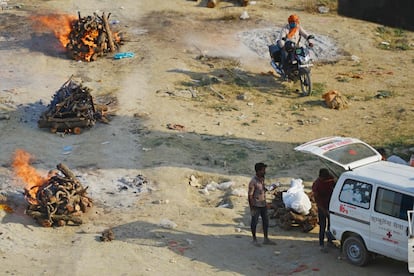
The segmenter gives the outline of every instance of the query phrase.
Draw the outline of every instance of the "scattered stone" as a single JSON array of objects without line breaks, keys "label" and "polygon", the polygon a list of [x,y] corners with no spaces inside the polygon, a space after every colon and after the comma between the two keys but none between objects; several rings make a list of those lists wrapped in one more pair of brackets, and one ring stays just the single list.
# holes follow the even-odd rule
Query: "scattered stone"
[{"label": "scattered stone", "polygon": [[243,11],[241,15],[240,16],[241,21],[242,20],[246,20],[250,18],[250,17],[247,12],[248,11]]},{"label": "scattered stone", "polygon": [[185,131],[185,127],[182,125],[178,124],[174,124],[168,123],[167,126],[168,129],[180,131]]},{"label": "scattered stone", "polygon": [[209,195],[210,194],[207,188],[206,187],[204,188],[199,190],[200,193],[205,195]]},{"label": "scattered stone", "polygon": [[146,177],[140,174],[139,174],[134,178],[127,177],[123,177],[117,181],[121,182],[118,185],[118,189],[119,191],[130,190],[135,193],[140,193],[146,191],[149,181]]},{"label": "scattered stone", "polygon": [[375,96],[376,98],[380,99],[384,98],[388,98],[392,96],[392,92],[387,90],[379,90]]},{"label": "scattered stone", "polygon": [[177,224],[174,222],[168,219],[162,219],[159,224],[160,227],[167,229],[173,229],[177,227]]},{"label": "scattered stone", "polygon": [[111,241],[115,239],[115,235],[112,230],[113,229],[106,229],[108,230],[104,230],[101,235],[100,240],[104,242],[106,242]]},{"label": "scattered stone", "polygon": [[165,200],[155,200],[151,202],[154,204],[168,204],[169,202],[169,200],[167,199]]},{"label": "scattered stone", "polygon": [[244,94],[241,94],[237,95],[237,99],[240,100],[248,100],[249,97],[247,95],[243,93]]},{"label": "scattered stone", "polygon": [[322,14],[324,14],[329,13],[330,9],[328,7],[324,6],[319,6],[318,8],[318,12]]},{"label": "scattered stone", "polygon": [[208,184],[207,184],[205,188],[209,191],[214,191],[218,189],[218,183],[217,183],[213,181],[211,182]]},{"label": "scattered stone", "polygon": [[150,117],[150,114],[147,112],[136,112],[138,113],[134,113],[133,116],[135,118],[146,119]]},{"label": "scattered stone", "polygon": [[201,184],[199,183],[197,178],[193,175],[191,175],[190,178],[189,185],[193,187],[200,188],[201,188]]},{"label": "scattered stone", "polygon": [[236,189],[232,190],[231,194],[235,196],[242,197],[247,197],[248,195],[247,189],[241,188]]},{"label": "scattered stone", "polygon": [[359,63],[360,62],[360,58],[358,56],[352,55],[351,58],[351,60]]},{"label": "scattered stone", "polygon": [[228,181],[226,182],[221,183],[216,187],[220,190],[226,190],[230,188],[234,185],[234,182],[232,181]]},{"label": "scattered stone", "polygon": [[0,120],[9,120],[10,119],[10,115],[6,113],[0,113]]}]

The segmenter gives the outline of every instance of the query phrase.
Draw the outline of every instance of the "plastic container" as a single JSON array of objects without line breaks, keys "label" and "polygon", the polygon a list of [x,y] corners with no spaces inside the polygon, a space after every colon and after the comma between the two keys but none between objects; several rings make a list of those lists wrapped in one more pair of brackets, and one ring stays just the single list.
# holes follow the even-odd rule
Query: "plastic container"
[{"label": "plastic container", "polygon": [[118,53],[114,55],[114,59],[132,58],[133,56],[134,58],[135,54],[131,52],[121,52],[123,53]]}]

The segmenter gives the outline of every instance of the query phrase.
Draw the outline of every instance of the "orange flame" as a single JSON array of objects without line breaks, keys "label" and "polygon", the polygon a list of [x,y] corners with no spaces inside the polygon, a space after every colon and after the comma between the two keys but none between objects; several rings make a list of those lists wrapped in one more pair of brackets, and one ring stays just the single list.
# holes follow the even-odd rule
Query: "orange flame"
[{"label": "orange flame", "polygon": [[[100,36],[103,31],[102,26],[95,28],[85,28],[85,25],[81,28],[78,24],[79,18],[73,15],[61,14],[53,14],[49,15],[40,15],[32,16],[31,19],[36,23],[35,27],[37,27],[39,31],[46,31],[43,29],[47,28],[47,31],[52,31],[61,44],[71,55],[73,54],[72,59],[88,61],[95,60],[98,55],[101,55],[107,51],[107,43],[102,43],[102,37]],[[115,42],[119,43],[122,39],[121,35],[115,32],[116,33],[112,33],[112,38]]]},{"label": "orange flame", "polygon": [[95,52],[97,45],[95,42],[97,39],[99,35],[99,31],[95,29],[94,29],[87,31],[83,38],[81,38],[83,44],[89,48],[89,51],[85,53],[83,59],[87,61],[90,61],[92,57]]},{"label": "orange flame", "polygon": [[18,177],[22,179],[25,184],[26,199],[32,204],[37,204],[36,196],[37,192],[42,185],[46,183],[47,179],[41,176],[36,170],[36,169],[29,164],[32,156],[27,152],[21,149],[15,150],[14,159],[12,165],[15,173]]},{"label": "orange flame", "polygon": [[72,29],[72,25],[75,20],[77,20],[76,16],[64,14],[50,14],[52,15],[31,16],[32,20],[40,25],[37,27],[45,27],[49,30],[53,31],[54,34],[65,48],[69,42],[69,35]]}]

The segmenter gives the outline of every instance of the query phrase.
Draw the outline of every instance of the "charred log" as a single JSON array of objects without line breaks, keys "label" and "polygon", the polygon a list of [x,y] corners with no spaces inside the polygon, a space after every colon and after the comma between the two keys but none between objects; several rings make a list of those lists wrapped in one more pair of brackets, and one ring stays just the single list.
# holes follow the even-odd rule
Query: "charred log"
[{"label": "charred log", "polygon": [[71,31],[69,35],[69,42],[66,46],[67,52],[69,57],[74,60],[93,61],[107,53],[114,52],[119,48],[122,42],[120,36],[112,31],[108,22],[110,14],[106,15],[104,12],[101,17],[94,13],[93,16],[82,17],[78,11],[78,19],[73,22],[71,27]]},{"label": "charred log", "polygon": [[109,108],[100,105],[96,108],[94,102],[90,89],[69,79],[55,94],[46,111],[42,113],[38,121],[38,128],[49,128],[53,133],[58,131],[62,132],[79,134],[81,132],[81,128],[88,128],[94,126],[97,121],[105,123],[109,123],[109,118],[105,117]]},{"label": "charred log", "polygon": [[34,218],[41,225],[45,227],[58,226],[63,226],[68,224],[77,225],[83,224],[82,223],[81,215],[87,211],[92,205],[92,199],[87,196],[87,187],[83,187],[83,186],[72,171],[64,164],[58,164],[57,169],[43,185],[35,187],[37,190],[34,197],[31,192],[26,190],[25,195],[29,205],[26,210],[26,214]]}]

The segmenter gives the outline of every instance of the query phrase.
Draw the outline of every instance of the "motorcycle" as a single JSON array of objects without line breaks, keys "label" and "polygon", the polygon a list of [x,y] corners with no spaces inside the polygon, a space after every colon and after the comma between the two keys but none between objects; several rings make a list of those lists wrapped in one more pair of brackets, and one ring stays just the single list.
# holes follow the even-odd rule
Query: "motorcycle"
[{"label": "motorcycle", "polygon": [[295,42],[288,40],[285,44],[285,49],[287,53],[286,60],[283,68],[281,60],[282,50],[279,46],[275,44],[269,46],[270,55],[272,59],[270,63],[274,70],[285,80],[289,80],[295,82],[300,81],[301,89],[303,95],[307,96],[311,95],[312,91],[312,84],[310,75],[311,73],[311,68],[313,65],[312,60],[310,56],[309,48],[312,44],[307,41],[305,47],[298,46]]}]

